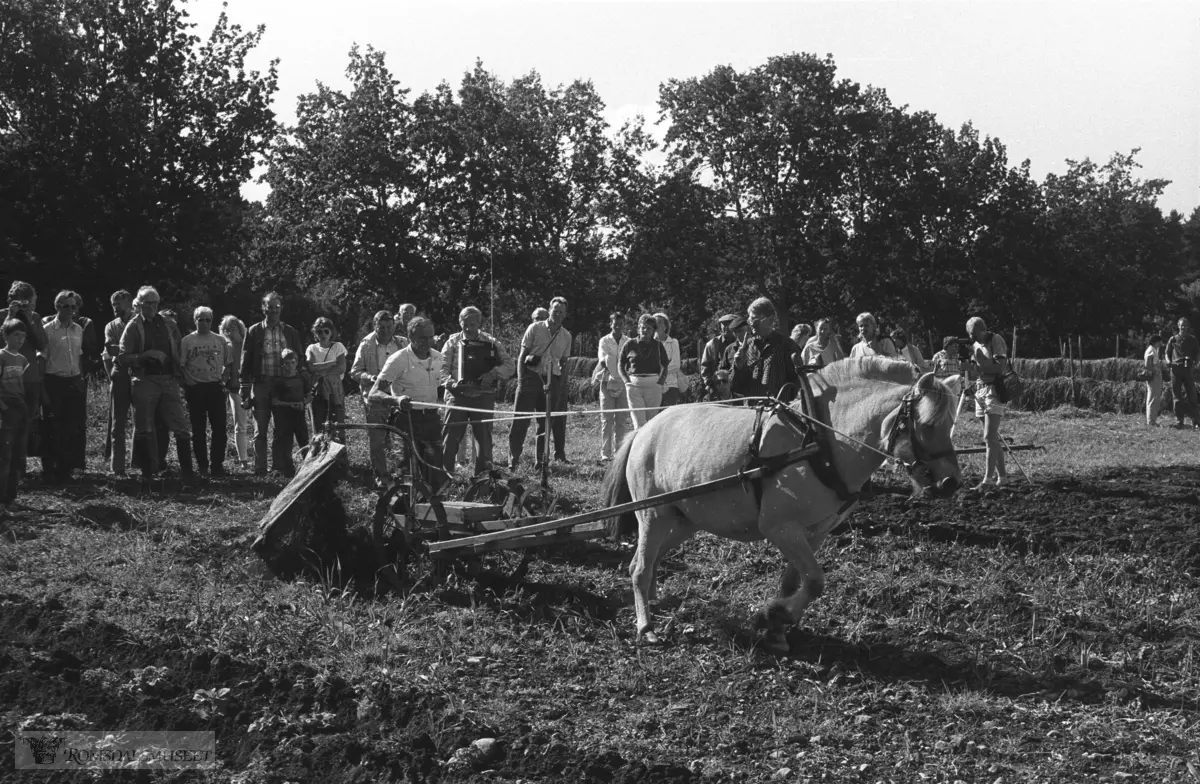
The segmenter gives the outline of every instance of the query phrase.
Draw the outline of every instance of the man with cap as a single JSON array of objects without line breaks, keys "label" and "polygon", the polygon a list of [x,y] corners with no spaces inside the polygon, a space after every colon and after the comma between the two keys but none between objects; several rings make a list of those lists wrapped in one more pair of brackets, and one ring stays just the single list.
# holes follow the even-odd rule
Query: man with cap
[{"label": "man with cap", "polygon": [[700,365],[700,375],[705,385],[709,400],[717,400],[722,399],[719,393],[717,376],[725,351],[735,341],[730,326],[738,317],[734,314],[725,314],[718,319],[719,334],[707,342],[703,350]]},{"label": "man with cap", "polygon": [[[729,334],[729,343],[722,352],[715,375],[716,393],[713,399],[718,400],[729,400],[732,396],[732,389],[733,377],[738,370],[735,365],[735,357],[740,346],[746,339],[750,331],[749,323],[745,317],[734,315],[732,319],[724,324]],[[743,367],[739,372],[745,376],[747,372]]]}]

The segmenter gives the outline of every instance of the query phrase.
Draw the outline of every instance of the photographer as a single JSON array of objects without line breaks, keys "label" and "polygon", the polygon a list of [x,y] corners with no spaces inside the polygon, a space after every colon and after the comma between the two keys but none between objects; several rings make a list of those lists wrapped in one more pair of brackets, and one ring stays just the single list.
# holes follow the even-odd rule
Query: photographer
[{"label": "photographer", "polygon": [[36,311],[36,293],[32,285],[23,281],[13,281],[9,291],[9,318],[17,319],[25,325],[27,337],[19,351],[30,362],[23,376],[24,394],[27,410],[23,437],[31,448],[31,436],[40,423],[44,381],[43,361],[38,354],[46,348],[47,341],[41,318]]},{"label": "photographer", "polygon": [[976,417],[984,420],[986,455],[985,475],[975,489],[983,489],[991,478],[998,487],[1007,483],[1005,462],[1004,446],[998,431],[1005,409],[996,396],[995,386],[1007,368],[1007,346],[1000,335],[988,331],[983,319],[977,316],[968,320],[966,328],[973,341],[971,358],[978,370],[979,375],[975,391]]}]

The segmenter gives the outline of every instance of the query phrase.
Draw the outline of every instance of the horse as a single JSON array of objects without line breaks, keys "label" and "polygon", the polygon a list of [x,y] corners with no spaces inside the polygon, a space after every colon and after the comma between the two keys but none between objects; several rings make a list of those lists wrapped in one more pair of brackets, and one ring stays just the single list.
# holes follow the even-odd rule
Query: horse
[{"label": "horse", "polygon": [[[637,527],[637,547],[629,568],[633,588],[638,639],[657,644],[647,603],[656,598],[656,569],[664,555],[700,531],[739,541],[770,540],[787,559],[779,591],[756,615],[755,625],[766,630],[762,644],[779,652],[788,650],[783,627],[797,622],[806,607],[823,593],[824,573],[814,554],[834,527],[856,503],[859,490],[886,458],[894,457],[905,464],[915,490],[949,498],[961,484],[961,473],[950,438],[960,377],[938,380],[932,372],[918,377],[912,364],[876,357],[840,360],[811,375],[816,412],[804,412],[800,400],[767,415],[747,407],[706,404],[666,408],[643,427],[627,436],[605,474],[602,492],[609,507],[740,474],[752,453],[769,462],[775,456],[777,471],[763,478],[755,493],[737,483],[647,509],[621,514],[610,523],[619,529]],[[825,466],[817,459],[792,463],[782,456],[803,446],[805,437],[797,422],[818,420],[828,429]]]}]

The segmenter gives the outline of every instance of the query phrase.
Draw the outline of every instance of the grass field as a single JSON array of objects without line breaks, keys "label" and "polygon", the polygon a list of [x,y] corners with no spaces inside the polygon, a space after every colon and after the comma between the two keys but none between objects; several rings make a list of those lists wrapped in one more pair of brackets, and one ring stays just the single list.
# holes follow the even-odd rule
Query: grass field
[{"label": "grass field", "polygon": [[[102,729],[211,729],[217,731],[219,769],[162,778],[213,781],[544,781],[1179,782],[1200,780],[1200,468],[1200,437],[1191,431],[1146,428],[1138,417],[1059,410],[1038,414],[1014,413],[1002,432],[1045,449],[1015,455],[1033,482],[986,494],[961,493],[950,501],[908,500],[906,480],[884,470],[877,478],[881,496],[863,505],[818,554],[829,573],[828,589],[789,636],[793,651],[779,658],[758,649],[746,618],[774,589],[782,563],[772,547],[698,537],[667,559],[656,617],[665,645],[636,645],[624,547],[597,544],[540,553],[523,584],[503,587],[453,574],[430,591],[377,601],[340,590],[332,579],[278,580],[252,554],[247,541],[283,480],[239,475],[153,496],[105,481],[95,431],[89,456],[93,470],[72,486],[25,489],[16,514],[0,522],[0,632],[0,720],[7,735],[24,724]],[[591,415],[572,417],[567,450],[575,465],[553,467],[552,484],[570,508],[598,507],[597,423]],[[338,490],[352,516],[364,521],[374,497],[359,469]],[[0,759],[0,780],[39,780],[14,770],[11,741]],[[979,444],[980,425],[964,417],[955,438],[961,447]],[[980,474],[982,456],[961,459],[968,482]],[[351,435],[351,459],[360,466],[366,455],[361,436]],[[507,458],[507,428],[498,428],[497,458]]]}]

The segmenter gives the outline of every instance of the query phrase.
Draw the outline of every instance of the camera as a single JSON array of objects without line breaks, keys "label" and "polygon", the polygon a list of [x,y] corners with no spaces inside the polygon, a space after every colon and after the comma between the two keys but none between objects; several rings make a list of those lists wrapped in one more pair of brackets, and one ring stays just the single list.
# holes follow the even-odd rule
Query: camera
[{"label": "camera", "polygon": [[957,338],[956,343],[958,350],[958,357],[960,362],[972,362],[974,341],[972,338]]},{"label": "camera", "polygon": [[14,300],[10,302],[10,309],[13,305],[17,305],[17,310],[22,311],[28,311],[30,304],[29,300]]}]

